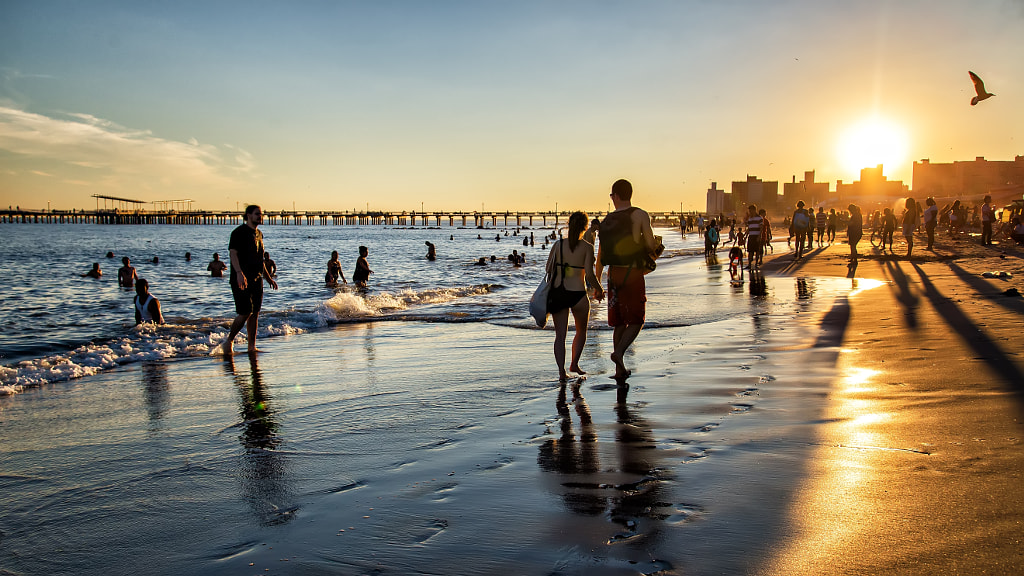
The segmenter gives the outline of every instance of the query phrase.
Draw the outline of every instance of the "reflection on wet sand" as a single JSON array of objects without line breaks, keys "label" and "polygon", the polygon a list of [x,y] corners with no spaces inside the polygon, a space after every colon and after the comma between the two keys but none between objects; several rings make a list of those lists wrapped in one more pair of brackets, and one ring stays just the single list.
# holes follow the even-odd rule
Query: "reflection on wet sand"
[{"label": "reflection on wet sand", "polygon": [[256,354],[248,354],[249,371],[237,370],[233,358],[229,356],[225,358],[224,368],[233,379],[239,393],[240,433],[239,440],[245,450],[241,457],[237,474],[244,499],[249,503],[262,525],[282,524],[291,520],[299,507],[287,504],[291,501],[286,457],[275,450],[282,442],[278,434],[278,425],[273,417],[272,400],[264,385]]},{"label": "reflection on wet sand", "polygon": [[168,364],[161,362],[146,362],[141,365],[141,370],[143,390],[143,398],[145,403],[150,424],[150,430],[158,429],[161,420],[167,412],[169,407],[169,387],[167,375]]},{"label": "reflection on wet sand", "polygon": [[[617,552],[632,558],[636,553],[647,562],[652,561],[649,545],[658,541],[662,523],[670,514],[662,509],[669,505],[662,503],[667,465],[662,465],[652,432],[652,427],[627,401],[629,385],[621,382],[616,390],[614,443],[602,442],[592,420],[589,405],[583,397],[578,382],[562,386],[555,404],[560,418],[560,435],[546,440],[539,448],[538,463],[542,470],[552,474],[557,481],[552,490],[557,493],[567,510],[581,516],[604,518],[614,524],[591,525],[571,537],[582,537],[586,534],[603,540],[604,544],[629,543],[628,549]],[[577,424],[569,407],[575,408]],[[571,403],[567,398],[568,387],[572,394]]]}]

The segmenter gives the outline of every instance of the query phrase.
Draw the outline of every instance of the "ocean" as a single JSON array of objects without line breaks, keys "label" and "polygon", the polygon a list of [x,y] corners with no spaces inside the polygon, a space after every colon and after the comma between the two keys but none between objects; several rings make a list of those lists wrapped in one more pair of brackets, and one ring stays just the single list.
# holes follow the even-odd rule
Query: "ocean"
[{"label": "ocean", "polygon": [[[0,393],[12,393],[28,387],[76,378],[127,363],[207,354],[225,337],[234,313],[228,278],[210,278],[207,265],[216,251],[227,261],[230,226],[5,224],[5,248],[0,255],[0,290],[5,295],[0,304]],[[338,324],[371,321],[488,322],[525,328],[535,327],[525,304],[541,278],[548,251],[543,242],[554,227],[527,229],[264,225],[265,246],[278,268],[279,291],[267,287],[258,335],[262,338],[326,329]],[[121,289],[116,282],[123,255],[129,257],[140,278],[149,280],[151,293],[161,300],[166,326],[134,326],[133,289]],[[351,278],[360,244],[368,247],[372,275],[367,289],[325,287],[323,277],[332,249],[340,253],[346,276]],[[664,234],[669,255],[700,252],[702,243],[695,233],[684,239],[675,231],[666,230]],[[516,268],[506,258],[514,250],[526,253],[526,265]],[[81,276],[97,261],[104,273],[100,280]],[[437,261],[425,260],[427,241],[437,245]],[[680,316],[660,319],[664,323],[689,323],[694,320]],[[602,324],[601,307],[595,307],[594,326]],[[534,246],[523,246],[523,240],[533,235]],[[489,260],[486,266],[473,265],[482,256]]]},{"label": "ocean", "polygon": [[[5,248],[0,255],[0,290],[5,296],[0,302],[0,394],[11,394],[33,386],[83,377],[125,364],[155,360],[208,355],[224,339],[235,312],[227,277],[211,279],[206,266],[216,251],[227,261],[230,226],[5,224]],[[544,239],[556,230],[552,227],[528,229],[502,228],[262,225],[266,249],[277,265],[279,290],[266,289],[259,331],[260,339],[327,329],[342,324],[385,321],[443,323],[483,322],[523,329],[537,329],[526,306],[542,275],[548,252]],[[736,292],[723,265],[705,265],[701,236],[659,229],[666,246],[660,265],[680,259],[699,263],[668,283],[671,288],[649,312],[646,327],[690,326],[711,323],[757,307],[758,299],[722,299],[722,294]],[[167,324],[134,326],[133,289],[119,288],[116,276],[123,256],[129,257],[140,278],[149,280],[151,293],[160,299]],[[368,247],[372,273],[367,289],[325,287],[323,277],[332,250],[338,250],[347,278],[351,278],[360,244]],[[607,330],[605,306],[592,307],[591,330]],[[515,268],[506,257],[515,250],[525,253],[526,264]],[[81,276],[97,261],[104,273],[100,280]],[[426,241],[437,245],[437,261],[426,260]],[[486,266],[473,265],[481,256],[489,261]],[[522,245],[532,235],[534,246]],[[779,303],[792,300],[788,293]]]}]

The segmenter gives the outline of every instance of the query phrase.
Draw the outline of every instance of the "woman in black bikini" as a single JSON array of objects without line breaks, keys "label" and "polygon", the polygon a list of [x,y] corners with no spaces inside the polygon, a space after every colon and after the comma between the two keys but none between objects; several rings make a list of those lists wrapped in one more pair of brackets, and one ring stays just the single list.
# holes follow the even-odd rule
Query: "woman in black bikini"
[{"label": "woman in black bikini", "polygon": [[566,381],[569,377],[564,365],[566,352],[565,339],[567,333],[569,313],[571,309],[575,323],[575,334],[572,346],[572,358],[569,371],[582,375],[586,373],[578,365],[587,337],[587,327],[590,309],[590,302],[586,292],[587,282],[596,287],[595,297],[599,302],[605,295],[595,274],[594,245],[581,239],[587,227],[588,217],[585,213],[577,211],[569,217],[567,237],[554,243],[549,254],[546,268],[552,283],[548,299],[548,310],[551,314],[555,327],[554,356],[559,369],[559,381]]}]

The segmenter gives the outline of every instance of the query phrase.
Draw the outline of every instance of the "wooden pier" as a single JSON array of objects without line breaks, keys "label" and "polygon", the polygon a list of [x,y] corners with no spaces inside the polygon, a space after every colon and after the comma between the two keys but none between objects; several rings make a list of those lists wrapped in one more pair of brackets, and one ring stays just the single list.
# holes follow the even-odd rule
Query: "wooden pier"
[{"label": "wooden pier", "polygon": [[[494,228],[559,226],[568,220],[570,211],[488,212],[368,212],[292,211],[264,211],[264,225],[407,226],[490,227]],[[0,211],[0,224],[30,223],[35,224],[85,224],[130,225],[160,224],[171,225],[238,225],[244,222],[244,213],[232,211],[121,210],[117,209],[79,210],[41,210],[9,209]],[[680,212],[650,212],[654,226],[676,227],[679,223]],[[607,212],[589,213],[591,218],[602,218]],[[697,213],[681,213],[687,217]]]}]

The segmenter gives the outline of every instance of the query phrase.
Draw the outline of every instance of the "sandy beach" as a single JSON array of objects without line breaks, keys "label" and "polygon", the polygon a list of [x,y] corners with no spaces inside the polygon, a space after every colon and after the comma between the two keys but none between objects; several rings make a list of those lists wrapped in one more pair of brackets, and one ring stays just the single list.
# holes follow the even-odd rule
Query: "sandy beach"
[{"label": "sandy beach", "polygon": [[[708,287],[686,290],[752,304],[751,310],[709,324],[645,328],[626,364],[635,370],[626,389],[610,380],[610,331],[594,331],[582,359],[589,376],[560,387],[551,355],[551,332],[488,324],[370,323],[266,340],[260,357],[198,358],[138,364],[0,399],[5,514],[0,523],[0,572],[16,574],[972,574],[1021,572],[1022,381],[1019,326],[1024,300],[1001,294],[1024,278],[1021,255],[943,239],[936,252],[910,260],[879,257],[863,240],[861,263],[849,278],[845,244],[832,244],[795,263],[782,242],[766,263],[764,285],[728,287],[727,272],[700,262],[664,262],[650,278],[652,305],[687,306],[695,294],[677,292],[677,275],[702,270]],[[985,279],[988,270],[1010,270],[1013,279]]]}]

